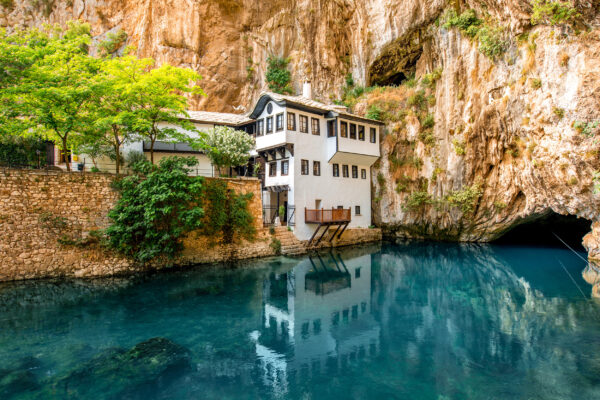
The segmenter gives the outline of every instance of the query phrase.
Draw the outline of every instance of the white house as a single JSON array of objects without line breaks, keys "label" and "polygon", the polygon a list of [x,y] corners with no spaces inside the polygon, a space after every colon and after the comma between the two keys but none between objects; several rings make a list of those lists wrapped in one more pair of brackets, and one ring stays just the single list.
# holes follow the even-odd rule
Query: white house
[{"label": "white house", "polygon": [[[302,240],[320,240],[327,229],[338,230],[338,236],[347,227],[368,227],[371,223],[371,167],[380,156],[379,142],[381,122],[353,115],[343,106],[327,105],[310,99],[310,84],[305,84],[303,96],[290,96],[263,92],[249,117],[255,120],[256,149],[264,166],[264,186],[263,201],[267,217],[276,215],[282,205],[287,210],[282,217],[283,222],[294,226],[295,235]],[[329,232],[325,239],[333,238]]]}]

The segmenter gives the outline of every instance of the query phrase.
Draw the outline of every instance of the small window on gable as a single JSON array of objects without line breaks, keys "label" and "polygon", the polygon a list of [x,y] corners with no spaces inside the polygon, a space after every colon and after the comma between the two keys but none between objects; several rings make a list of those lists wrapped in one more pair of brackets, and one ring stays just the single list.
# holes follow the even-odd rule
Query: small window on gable
[{"label": "small window on gable", "polygon": [[346,138],[348,135],[348,126],[347,122],[342,122],[344,121],[340,122],[340,137],[342,137]]},{"label": "small window on gable", "polygon": [[272,103],[269,103],[267,106],[267,113],[270,114],[273,112],[273,107]]},{"label": "small window on gable", "polygon": [[269,134],[273,132],[273,117],[267,117],[266,120],[266,133]]},{"label": "small window on gable", "polygon": [[300,132],[303,133],[308,133],[308,117],[306,116],[301,115],[299,116],[300,128]]},{"label": "small window on gable", "polygon": [[315,118],[311,118],[311,130],[313,135],[320,135],[320,123],[319,119]]},{"label": "small window on gable", "polygon": [[372,143],[376,143],[377,141],[377,132],[376,128],[370,128],[370,142]]},{"label": "small window on gable", "polygon": [[365,127],[361,125],[358,128],[358,139],[361,141],[365,141]]},{"label": "small window on gable", "polygon": [[276,115],[276,130],[278,131],[282,131],[284,128],[284,114],[282,113]]},{"label": "small window on gable", "polygon": [[356,139],[357,137],[356,133],[358,132],[356,131],[357,127],[356,124],[350,124],[350,136],[349,134],[350,139]]},{"label": "small window on gable", "polygon": [[296,122],[295,113],[288,112],[287,115],[287,129],[291,131],[295,131],[296,129]]}]

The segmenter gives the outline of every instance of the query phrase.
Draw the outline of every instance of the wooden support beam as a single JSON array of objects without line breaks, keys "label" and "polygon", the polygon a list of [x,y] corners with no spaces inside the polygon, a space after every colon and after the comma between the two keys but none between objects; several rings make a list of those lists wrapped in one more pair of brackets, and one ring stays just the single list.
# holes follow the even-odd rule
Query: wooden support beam
[{"label": "wooden support beam", "polygon": [[307,247],[310,246],[313,240],[320,228],[321,228],[322,224],[319,224],[317,227],[317,228],[309,240],[307,244]]},{"label": "wooden support beam", "polygon": [[338,239],[340,239],[342,235],[345,231],[349,224],[350,223],[346,223],[343,228],[341,232],[339,234]]}]

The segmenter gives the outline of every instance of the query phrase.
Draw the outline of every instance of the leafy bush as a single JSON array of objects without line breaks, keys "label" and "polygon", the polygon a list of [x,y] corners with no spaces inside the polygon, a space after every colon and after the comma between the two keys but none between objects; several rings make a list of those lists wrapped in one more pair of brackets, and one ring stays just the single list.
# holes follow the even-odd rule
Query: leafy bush
[{"label": "leafy bush", "polygon": [[107,214],[112,223],[105,231],[108,246],[143,263],[159,258],[173,259],[182,248],[182,239],[185,234],[202,227],[204,210],[202,206],[204,179],[188,176],[191,167],[198,163],[195,158],[169,157],[161,160],[157,166],[153,166],[147,161],[141,161],[133,166],[133,174],[120,180],[115,184],[121,196],[114,208]]},{"label": "leafy bush", "polygon": [[503,38],[503,30],[501,26],[491,24],[478,18],[474,10],[468,9],[458,16],[454,10],[449,11],[446,15],[446,22],[443,26],[447,29],[454,27],[458,28],[467,36],[479,42],[479,51],[488,57],[492,59],[506,51],[507,43]]},{"label": "leafy bush", "polygon": [[270,245],[269,245],[276,255],[281,255],[281,247],[282,249],[281,241],[278,239],[274,237],[273,237],[271,241]]},{"label": "leafy bush", "polygon": [[375,104],[374,104],[370,106],[369,107],[365,116],[367,118],[368,118],[381,121],[382,117],[382,112],[383,112],[379,106]]},{"label": "leafy bush", "polygon": [[533,8],[531,18],[532,25],[543,24],[558,25],[572,22],[581,15],[579,14],[571,2],[551,0],[533,0],[532,4]]},{"label": "leafy bush", "polygon": [[14,5],[14,0],[0,0],[0,6],[3,6],[1,7],[12,9]]},{"label": "leafy bush", "polygon": [[253,240],[256,231],[253,222],[253,217],[248,209],[248,202],[253,198],[253,193],[239,194],[232,190],[227,188],[226,182],[219,180],[214,180],[205,183],[205,216],[201,232],[205,235],[215,238],[220,238],[224,243],[228,244],[233,243],[236,237],[240,237],[247,240]]},{"label": "leafy bush", "polygon": [[584,121],[575,121],[573,124],[573,128],[575,128],[578,132],[579,133],[589,137],[593,136],[593,132],[598,126],[600,122],[600,121],[582,122]]},{"label": "leafy bush", "polygon": [[431,114],[429,114],[425,116],[421,122],[421,126],[423,129],[427,129],[432,128],[435,124],[434,116]]},{"label": "leafy bush", "polygon": [[407,99],[407,105],[414,107],[418,109],[422,109],[426,107],[427,103],[427,100],[425,96],[425,92],[423,90],[419,90],[412,95]]},{"label": "leafy bush", "polygon": [[44,141],[38,137],[0,136],[0,165],[9,166],[18,166],[23,167],[27,166],[36,167],[39,161],[40,166],[46,165],[46,145]]},{"label": "leafy bush", "polygon": [[108,55],[115,53],[127,40],[128,36],[124,30],[120,29],[116,32],[110,32],[106,34],[106,39],[99,44],[99,48],[103,54]]},{"label": "leafy bush", "polygon": [[272,55],[267,58],[267,63],[266,80],[270,90],[277,93],[284,94],[292,94],[291,79],[291,73],[287,68],[290,61],[290,58],[283,58]]},{"label": "leafy bush", "polygon": [[427,205],[433,204],[433,200],[431,195],[427,193],[424,189],[423,191],[417,191],[413,192],[407,197],[406,201],[403,206],[403,208],[410,211],[414,211],[419,209]]},{"label": "leafy bush", "polygon": [[452,141],[452,142],[454,150],[457,155],[461,156],[466,154],[465,143],[456,139]]},{"label": "leafy bush", "polygon": [[461,190],[453,192],[446,197],[447,202],[452,206],[460,208],[463,214],[468,214],[472,213],[475,209],[476,201],[482,196],[483,192],[482,188],[480,183],[476,183],[471,186],[467,186]]},{"label": "leafy bush", "polygon": [[235,130],[234,128],[223,126],[218,126],[213,128],[198,142],[192,144],[193,147],[203,147],[212,163],[219,168],[237,166],[246,164],[250,156],[250,152],[254,147],[254,138],[243,131]]},{"label": "leafy bush", "polygon": [[563,108],[554,107],[553,112],[559,119],[562,119],[564,116],[565,112]]},{"label": "leafy bush", "polygon": [[534,89],[539,89],[542,87],[542,83],[541,79],[537,78],[533,78],[531,81],[531,87]]},{"label": "leafy bush", "polygon": [[346,76],[345,78],[345,82],[347,87],[352,87],[355,85],[354,80],[352,75],[353,74],[349,72]]},{"label": "leafy bush", "polygon": [[421,84],[427,87],[434,88],[436,83],[441,77],[442,73],[442,69],[441,68],[437,68],[432,72],[424,75],[422,79],[421,80]]},{"label": "leafy bush", "polygon": [[478,32],[477,37],[479,44],[479,51],[488,57],[493,59],[505,52],[508,43],[503,38],[503,30],[501,27],[484,25]]},{"label": "leafy bush", "polygon": [[146,161],[147,159],[144,153],[140,151],[131,151],[125,156],[126,162],[128,167],[131,168],[137,163]]}]

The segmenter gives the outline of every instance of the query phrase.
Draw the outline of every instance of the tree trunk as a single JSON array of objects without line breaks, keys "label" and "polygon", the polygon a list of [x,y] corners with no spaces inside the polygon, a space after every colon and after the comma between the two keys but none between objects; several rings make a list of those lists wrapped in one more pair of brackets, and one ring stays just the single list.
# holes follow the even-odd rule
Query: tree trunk
[{"label": "tree trunk", "polygon": [[118,128],[114,126],[113,127],[114,142],[113,142],[116,158],[116,174],[119,175],[120,171],[120,144],[121,144],[118,133]]},{"label": "tree trunk", "polygon": [[151,156],[151,164],[154,164],[154,146],[155,138],[151,138],[150,154]]},{"label": "tree trunk", "polygon": [[69,159],[68,149],[67,144],[68,143],[67,139],[68,137],[66,133],[63,138],[62,136],[62,144],[65,161],[67,171],[70,172],[71,170]]}]

